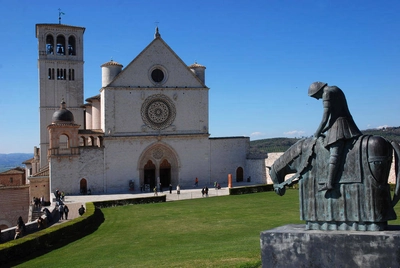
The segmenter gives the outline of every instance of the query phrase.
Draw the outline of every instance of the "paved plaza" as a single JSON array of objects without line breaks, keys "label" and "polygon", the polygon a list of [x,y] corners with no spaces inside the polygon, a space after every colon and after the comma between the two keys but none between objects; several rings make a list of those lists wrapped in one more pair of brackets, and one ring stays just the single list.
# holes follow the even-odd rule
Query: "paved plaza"
[{"label": "paved plaza", "polygon": [[[84,206],[88,202],[115,200],[128,199],[154,196],[154,192],[147,192],[134,191],[130,192],[116,194],[106,194],[98,195],[94,194],[88,195],[77,195],[65,196],[64,200],[64,204],[68,206],[70,211],[68,216],[68,220],[73,219],[79,217],[78,210],[82,205]],[[221,189],[209,188],[208,196],[201,194],[202,187],[198,186],[200,187],[189,189],[181,189],[178,195],[176,189],[172,190],[171,194],[167,188],[162,192],[158,192],[157,195],[166,195],[166,201],[174,201],[190,199],[224,196],[229,195],[229,187],[222,187]],[[60,223],[66,220],[59,220]]]}]

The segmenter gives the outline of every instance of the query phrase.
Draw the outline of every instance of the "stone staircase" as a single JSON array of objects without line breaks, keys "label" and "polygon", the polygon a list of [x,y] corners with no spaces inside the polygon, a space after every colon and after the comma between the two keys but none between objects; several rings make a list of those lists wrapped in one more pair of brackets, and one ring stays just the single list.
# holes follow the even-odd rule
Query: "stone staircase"
[{"label": "stone staircase", "polygon": [[43,212],[41,210],[41,206],[37,207],[36,207],[33,205],[31,205],[31,209],[32,213],[31,216],[31,220],[29,221],[34,221],[36,220],[43,215]]}]

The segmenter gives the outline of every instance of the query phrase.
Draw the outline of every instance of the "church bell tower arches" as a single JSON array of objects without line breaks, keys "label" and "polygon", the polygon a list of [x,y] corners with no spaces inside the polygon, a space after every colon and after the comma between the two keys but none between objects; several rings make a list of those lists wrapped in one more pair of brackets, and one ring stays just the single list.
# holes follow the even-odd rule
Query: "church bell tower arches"
[{"label": "church bell tower arches", "polygon": [[[160,184],[163,188],[167,188],[171,184],[175,187],[179,182],[179,171],[180,167],[178,158],[176,153],[170,146],[163,144],[158,143],[152,145],[145,149],[139,159],[138,168],[139,166],[140,181],[140,185],[144,185],[146,187],[150,187],[150,191],[152,191],[153,187]],[[154,177],[154,181],[148,178]],[[151,166],[149,163],[153,164],[155,166]]]}]

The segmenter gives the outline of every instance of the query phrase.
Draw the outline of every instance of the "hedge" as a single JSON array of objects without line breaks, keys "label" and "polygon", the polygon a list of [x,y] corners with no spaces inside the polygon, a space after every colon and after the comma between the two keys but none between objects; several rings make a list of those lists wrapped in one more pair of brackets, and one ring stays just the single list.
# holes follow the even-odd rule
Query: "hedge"
[{"label": "hedge", "polygon": [[100,209],[105,207],[120,206],[131,204],[144,204],[151,203],[166,202],[166,195],[161,196],[147,197],[118,200],[114,200],[86,203],[86,211],[83,215],[79,217],[64,223],[51,226],[50,227],[28,235],[16,240],[12,240],[2,244],[0,244],[0,266],[10,262],[22,263],[33,254],[36,256],[42,255],[50,250],[63,246],[95,231],[104,221],[104,216]]},{"label": "hedge", "polygon": [[247,186],[231,188],[229,190],[229,194],[232,195],[248,194],[253,193],[270,191],[274,191],[273,185],[271,184],[264,184],[266,185],[261,185]]}]

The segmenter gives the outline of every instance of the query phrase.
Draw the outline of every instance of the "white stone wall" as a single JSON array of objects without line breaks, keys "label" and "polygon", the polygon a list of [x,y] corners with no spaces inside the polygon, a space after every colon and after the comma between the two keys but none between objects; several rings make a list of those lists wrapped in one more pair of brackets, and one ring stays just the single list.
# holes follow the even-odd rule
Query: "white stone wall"
[{"label": "white stone wall", "polygon": [[246,180],[248,176],[251,176],[251,181],[249,181],[253,184],[267,184],[267,174],[268,170],[267,170],[265,165],[266,163],[265,159],[247,159],[247,165],[246,163],[248,175],[244,179]]},{"label": "white stone wall", "polygon": [[247,171],[246,160],[247,155],[250,144],[249,137],[230,137],[228,138],[210,138],[210,152],[211,157],[210,162],[210,176],[211,182],[217,181],[221,183],[227,183],[228,179],[228,174],[232,174],[232,182],[236,182],[236,171],[239,167],[243,168],[243,181],[249,176]]},{"label": "white stone wall", "polygon": [[[193,186],[196,177],[203,180],[209,178],[209,146],[207,137],[184,137],[174,136],[164,137],[160,139],[155,137],[130,137],[107,140],[105,151],[105,179],[107,182],[107,192],[117,192],[127,188],[129,180],[134,180],[137,186],[139,182],[140,178],[140,162],[143,153],[150,147],[159,144],[170,147],[176,154],[179,166],[177,167],[172,167],[172,176],[171,180],[174,186],[179,183],[182,187],[189,187]],[[163,159],[150,159],[156,166],[156,170]]]},{"label": "white stone wall", "polygon": [[92,110],[91,108],[92,116],[92,128],[95,129],[101,129],[101,113],[100,100],[96,99],[92,99]]},{"label": "white stone wall", "polygon": [[85,107],[86,111],[85,113],[86,125],[86,129],[93,129],[92,124],[92,106],[90,105],[86,105]]},{"label": "white stone wall", "polygon": [[269,174],[269,168],[267,167],[271,167],[276,160],[282,155],[285,153],[283,152],[278,152],[276,153],[268,153],[268,158],[265,159],[266,175],[266,183],[269,184],[273,184],[273,183]]},{"label": "white stone wall", "polygon": [[192,187],[194,183],[197,176],[200,182],[207,180],[210,176],[210,170],[209,166],[210,158],[210,152],[208,138],[205,136],[197,136],[181,138],[178,136],[170,138],[161,140],[173,148],[177,155],[179,162],[179,184],[183,187]]},{"label": "white stone wall", "polygon": [[141,113],[142,105],[147,98],[156,94],[162,94],[169,98],[175,107],[176,111],[176,115],[175,119],[170,126],[165,129],[161,130],[161,133],[175,133],[179,134],[208,133],[208,89],[168,89],[170,90],[119,88],[105,88],[102,92],[102,97],[104,100],[105,107],[103,108],[105,133],[110,132],[117,135],[130,135],[159,133],[159,131],[146,126],[142,119]]},{"label": "white stone wall", "polygon": [[80,180],[83,178],[87,180],[87,189],[91,188],[92,193],[105,193],[104,172],[104,167],[103,148],[95,147],[86,147],[81,149],[81,154],[77,156],[52,157],[50,163],[50,171],[51,181],[50,190],[52,194],[57,189],[69,194],[80,194]]}]

